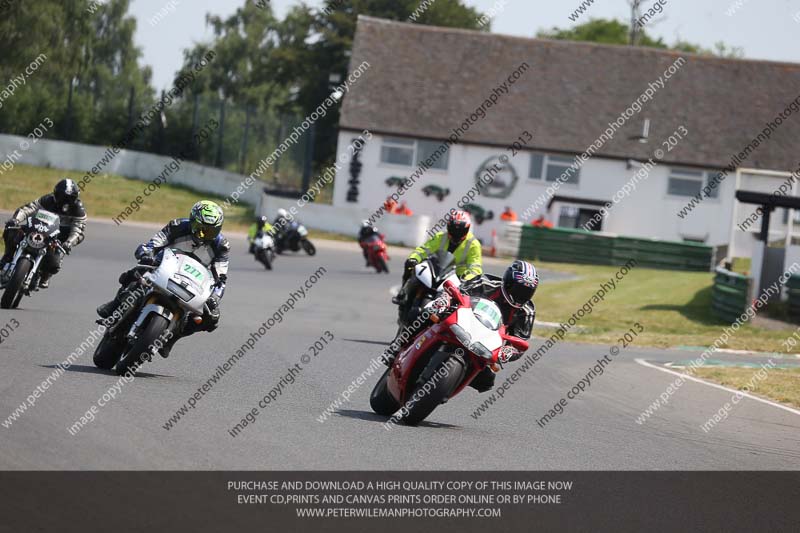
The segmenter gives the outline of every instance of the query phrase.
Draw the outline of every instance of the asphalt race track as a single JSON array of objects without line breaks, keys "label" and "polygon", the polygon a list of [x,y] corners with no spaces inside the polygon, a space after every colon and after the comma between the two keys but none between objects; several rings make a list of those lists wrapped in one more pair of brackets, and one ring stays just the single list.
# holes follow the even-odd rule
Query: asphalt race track
[{"label": "asphalt race track", "polygon": [[[580,380],[610,347],[561,343],[557,345],[480,418],[469,416],[486,397],[470,389],[439,409],[421,427],[384,429],[383,419],[372,414],[367,399],[378,374],[374,374],[323,424],[316,419],[370,364],[394,333],[394,308],[389,301],[389,288],[397,284],[403,257],[394,253],[389,277],[366,270],[354,243],[318,242],[317,257],[293,254],[279,256],[271,273],[247,255],[244,240],[235,236],[231,270],[220,329],[179,341],[169,359],[155,359],[73,436],[67,430],[120,379],[93,366],[90,352],[83,355],[8,427],[0,426],[0,469],[373,469],[500,469],[678,470],[691,469],[798,469],[800,465],[800,415],[745,397],[726,419],[706,434],[700,427],[731,398],[731,393],[701,383],[687,382],[646,423],[636,424],[636,418],[676,377],[636,362],[636,358],[655,364],[691,358],[688,352],[627,348],[588,389],[542,429],[535,422]],[[132,249],[154,232],[152,227],[91,222],[86,241],[71,255],[50,289],[23,300],[18,311],[0,311],[0,327],[14,317],[21,326],[0,344],[0,422],[7,418],[95,328],[95,307],[115,292],[118,275],[132,264]],[[162,426],[239,346],[321,266],[327,272],[287,314],[168,431]],[[335,337],[255,420],[233,438],[228,432],[286,375],[288,370],[327,329]],[[542,283],[569,283],[544,273]],[[492,262],[487,271],[500,272],[500,263]]]}]

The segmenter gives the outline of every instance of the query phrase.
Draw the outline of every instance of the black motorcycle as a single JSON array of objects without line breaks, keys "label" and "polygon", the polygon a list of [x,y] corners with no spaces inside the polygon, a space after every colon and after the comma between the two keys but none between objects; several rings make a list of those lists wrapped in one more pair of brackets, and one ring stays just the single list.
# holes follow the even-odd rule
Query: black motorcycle
[{"label": "black motorcycle", "polygon": [[296,221],[292,221],[286,229],[281,233],[276,240],[276,252],[281,253],[286,249],[297,252],[302,248],[310,257],[316,254],[316,248],[308,239],[308,231],[303,225]]},{"label": "black motorcycle", "polygon": [[60,229],[60,217],[56,214],[40,208],[36,213],[29,217],[24,225],[17,230],[23,234],[19,240],[12,260],[7,269],[0,273],[0,287],[5,289],[0,301],[0,306],[4,309],[12,309],[17,308],[23,296],[29,296],[32,291],[38,290],[40,278],[40,266],[41,262],[49,250],[58,249],[65,252],[59,239]]},{"label": "black motorcycle", "polygon": [[444,282],[449,280],[456,286],[460,286],[460,281],[456,274],[454,254],[445,251],[437,252],[415,266],[413,272],[401,291],[401,296],[396,297],[396,302],[399,306],[398,319],[398,325],[400,330],[414,322],[421,312],[422,308],[441,294]]}]

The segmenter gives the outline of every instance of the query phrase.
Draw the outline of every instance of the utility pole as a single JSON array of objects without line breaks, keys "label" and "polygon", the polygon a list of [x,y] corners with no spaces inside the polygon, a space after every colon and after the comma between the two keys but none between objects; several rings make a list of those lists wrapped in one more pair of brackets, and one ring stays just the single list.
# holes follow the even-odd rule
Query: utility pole
[{"label": "utility pole", "polygon": [[640,34],[640,28],[638,22],[641,16],[640,9],[641,0],[630,0],[631,12],[631,17],[629,41],[629,45],[634,46],[638,45]]}]

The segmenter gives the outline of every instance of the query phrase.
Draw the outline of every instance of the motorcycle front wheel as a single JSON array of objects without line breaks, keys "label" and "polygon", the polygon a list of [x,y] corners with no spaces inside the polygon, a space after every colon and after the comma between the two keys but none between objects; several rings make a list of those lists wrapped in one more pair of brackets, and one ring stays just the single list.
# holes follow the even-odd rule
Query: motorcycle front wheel
[{"label": "motorcycle front wheel", "polygon": [[127,371],[134,375],[142,363],[151,357],[152,352],[151,348],[155,343],[166,332],[169,327],[169,321],[162,316],[153,314],[150,318],[138,337],[131,347],[125,353],[116,365],[115,370],[118,376],[124,375]]},{"label": "motorcycle front wheel", "polygon": [[409,399],[401,408],[401,422],[407,425],[416,426],[426,418],[441,404],[446,401],[459,384],[463,375],[463,362],[455,357],[450,357],[442,363],[427,381],[421,377],[417,382],[413,392],[409,395]]},{"label": "motorcycle front wheel", "polygon": [[392,397],[388,390],[387,385],[388,378],[391,368],[386,370],[373,389],[370,396],[370,406],[376,414],[383,416],[390,416],[396,412],[400,407],[399,403]]},{"label": "motorcycle front wheel", "polygon": [[124,346],[124,342],[120,340],[112,338],[107,332],[97,347],[93,356],[93,361],[96,367],[106,370],[112,369],[119,359]]},{"label": "motorcycle front wheel", "polygon": [[0,302],[0,306],[4,309],[13,309],[18,307],[24,292],[24,283],[32,268],[33,264],[29,258],[21,257],[17,262],[13,274],[6,287]]},{"label": "motorcycle front wheel", "polygon": [[260,262],[264,265],[267,270],[272,270],[272,266],[271,261],[269,256],[270,254],[265,250],[259,250],[257,253],[257,257]]},{"label": "motorcycle front wheel", "polygon": [[389,275],[389,269],[385,259],[383,257],[379,256],[377,258],[377,269],[378,273],[384,272]]},{"label": "motorcycle front wheel", "polygon": [[301,244],[306,253],[310,256],[314,256],[316,253],[316,249],[314,245],[309,240],[303,239],[305,240],[302,240]]}]

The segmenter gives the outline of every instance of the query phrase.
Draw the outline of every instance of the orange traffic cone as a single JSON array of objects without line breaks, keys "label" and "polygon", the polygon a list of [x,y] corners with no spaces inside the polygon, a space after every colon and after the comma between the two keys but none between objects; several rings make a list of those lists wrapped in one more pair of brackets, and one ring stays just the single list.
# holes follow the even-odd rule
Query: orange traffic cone
[{"label": "orange traffic cone", "polygon": [[497,234],[496,229],[492,229],[492,243],[490,251],[490,256],[492,257],[496,257],[497,249]]}]

